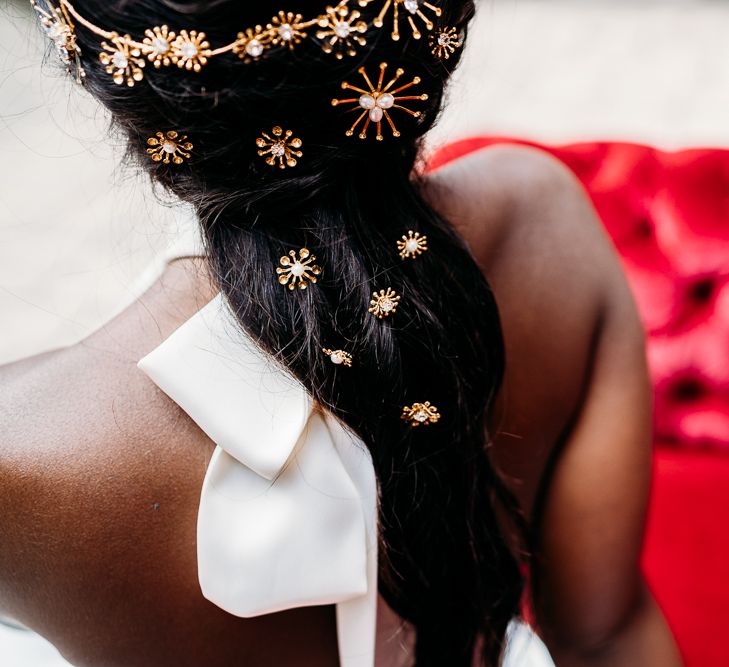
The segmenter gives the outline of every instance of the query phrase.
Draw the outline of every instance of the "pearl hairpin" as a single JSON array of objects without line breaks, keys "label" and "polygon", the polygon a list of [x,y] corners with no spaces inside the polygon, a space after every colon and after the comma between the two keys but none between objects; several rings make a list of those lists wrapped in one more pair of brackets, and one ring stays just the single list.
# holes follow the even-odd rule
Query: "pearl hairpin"
[{"label": "pearl hairpin", "polygon": [[168,131],[165,133],[158,131],[155,136],[147,139],[147,143],[150,147],[146,151],[150,156],[153,161],[169,164],[171,160],[174,164],[179,165],[192,156],[190,152],[193,148],[193,144],[188,141],[186,135],[181,136],[175,131]]},{"label": "pearl hairpin", "polygon": [[416,118],[423,114],[419,111],[413,111],[401,105],[402,101],[424,101],[428,99],[428,94],[423,94],[412,96],[400,96],[396,94],[421,82],[420,77],[416,77],[409,83],[394,89],[392,88],[405,71],[401,68],[397,69],[394,76],[387,84],[383,86],[387,63],[382,62],[379,66],[380,72],[376,87],[371,81],[366,72],[365,67],[361,67],[357,70],[364,79],[369,90],[362,89],[346,82],[341,83],[342,89],[354,91],[360,93],[359,97],[343,99],[332,99],[331,103],[333,107],[341,104],[352,103],[360,107],[362,111],[349,130],[345,132],[346,136],[352,136],[360,122],[367,116],[366,120],[359,135],[359,139],[365,139],[367,135],[367,130],[371,122],[377,124],[377,132],[376,139],[381,142],[383,138],[381,128],[383,117],[389,123],[394,137],[399,137],[400,133],[391,118],[390,111],[395,108],[403,111]]},{"label": "pearl hairpin", "polygon": [[428,401],[421,403],[415,403],[410,406],[404,406],[401,419],[410,423],[415,427],[422,425],[426,426],[437,423],[441,417],[436,407]]},{"label": "pearl hairpin", "polygon": [[345,351],[341,350],[334,350],[323,348],[323,353],[329,356],[331,362],[336,365],[343,365],[347,367],[351,367],[353,358],[352,355]]},{"label": "pearl hairpin", "polygon": [[283,285],[287,285],[289,290],[294,290],[298,284],[299,289],[303,290],[307,288],[308,282],[317,283],[317,276],[321,275],[321,270],[319,266],[313,264],[316,258],[310,252],[307,248],[302,248],[298,254],[293,250],[289,251],[288,256],[284,256],[280,258],[280,267],[275,270],[279,276],[279,283]]},{"label": "pearl hairpin", "polygon": [[401,259],[411,258],[413,259],[427,250],[427,236],[422,235],[409,229],[407,236],[403,235],[401,240],[397,240],[397,245]]}]

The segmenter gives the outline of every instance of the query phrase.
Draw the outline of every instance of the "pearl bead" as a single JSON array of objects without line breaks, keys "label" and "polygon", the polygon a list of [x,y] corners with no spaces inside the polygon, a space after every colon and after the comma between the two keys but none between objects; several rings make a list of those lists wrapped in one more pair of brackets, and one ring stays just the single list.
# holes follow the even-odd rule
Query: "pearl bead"
[{"label": "pearl bead", "polygon": [[299,277],[303,275],[305,271],[305,267],[301,263],[297,261],[292,266],[290,270],[291,274],[297,277]]},{"label": "pearl bead", "polygon": [[129,63],[127,58],[122,52],[118,51],[113,54],[111,60],[113,65],[118,69],[122,70],[128,68]]},{"label": "pearl bead", "polygon": [[285,41],[290,41],[294,36],[294,31],[291,25],[287,23],[283,23],[278,29],[278,33],[281,39]]},{"label": "pearl bead", "polygon": [[405,248],[408,252],[412,253],[417,251],[418,249],[418,242],[414,239],[408,239],[405,244]]},{"label": "pearl bead", "polygon": [[162,38],[154,38],[151,43],[152,49],[155,54],[159,56],[163,56],[169,51],[170,47],[169,43],[166,39]]},{"label": "pearl bead", "polygon": [[350,25],[344,21],[337,21],[334,26],[334,31],[337,36],[342,39],[346,38],[350,35],[351,29]]},{"label": "pearl bead", "polygon": [[393,95],[389,93],[384,93],[379,95],[376,102],[377,106],[383,109],[387,109],[391,108],[394,104],[395,100]]},{"label": "pearl bead", "polygon": [[383,117],[384,113],[382,109],[378,105],[369,111],[369,117],[371,121],[377,123],[381,121]]},{"label": "pearl bead", "polygon": [[255,58],[261,55],[263,51],[263,46],[261,42],[255,39],[251,39],[246,46],[246,53],[250,56]]},{"label": "pearl bead", "polygon": [[335,352],[331,354],[330,359],[333,363],[337,365],[341,365],[343,363],[344,359],[340,353],[336,352]]},{"label": "pearl bead", "polygon": [[198,49],[192,42],[188,41],[182,45],[180,51],[183,57],[187,59],[191,59],[198,55]]},{"label": "pearl bead", "polygon": [[175,144],[173,142],[169,141],[165,141],[162,145],[162,149],[165,153],[172,154],[176,152],[177,148]]},{"label": "pearl bead", "polygon": [[363,94],[359,99],[359,104],[361,108],[368,109],[373,109],[376,105],[375,99],[372,95],[368,94]]}]

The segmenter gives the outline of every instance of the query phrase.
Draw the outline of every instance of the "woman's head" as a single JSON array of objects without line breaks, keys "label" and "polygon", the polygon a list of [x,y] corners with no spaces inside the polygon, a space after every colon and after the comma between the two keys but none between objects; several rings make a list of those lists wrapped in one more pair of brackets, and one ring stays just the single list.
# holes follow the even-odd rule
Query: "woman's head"
[{"label": "woman's head", "polygon": [[[443,0],[431,4],[351,0],[345,4],[370,26],[355,56],[325,52],[313,26],[300,45],[267,50],[257,61],[228,52],[212,58],[197,72],[146,63],[144,78],[132,87],[116,84],[99,59],[101,38],[82,25],[76,25],[88,89],[111,113],[115,123],[128,137],[130,151],[158,182],[198,210],[212,273],[241,324],[254,339],[302,381],[314,398],[354,430],[370,449],[381,489],[381,540],[380,589],[397,612],[416,626],[418,665],[469,665],[476,644],[482,643],[485,663],[497,663],[507,623],[518,611],[522,577],[495,520],[497,503],[513,511],[511,500],[488,458],[485,416],[502,379],[504,356],[497,307],[484,277],[459,236],[429,205],[415,166],[422,139],[440,112],[445,86],[460,53],[437,59],[418,11],[464,37],[474,9],[472,0]],[[165,25],[171,30],[204,30],[212,48],[235,41],[237,33],[271,21],[271,13],[259,4],[225,0],[213,2],[76,0],[75,10],[98,27],[141,41],[146,28]],[[398,137],[384,118],[381,142],[370,125],[365,140],[345,134],[360,113],[358,90],[342,89],[342,82],[369,91],[360,67],[377,87],[381,63],[387,63],[386,83],[399,67],[405,72],[392,91],[418,77],[420,82],[401,94],[420,98],[401,102],[419,116],[390,106]],[[305,290],[290,291],[278,283],[275,270],[282,255],[308,247],[323,270],[318,282]],[[303,141],[297,165],[280,170],[259,157],[256,139],[278,125]],[[186,135],[193,144],[191,158],[178,166],[150,160],[147,138],[171,130]],[[435,425],[413,427],[400,419],[404,405],[428,401],[436,405],[443,418]],[[367,311],[374,292],[390,287],[401,297],[397,312],[382,321]],[[414,260],[400,258],[396,241],[411,230],[428,237],[429,251]],[[289,0],[284,10],[312,18],[325,12],[325,0]],[[342,349],[353,355],[352,368],[332,364],[323,349]],[[400,40],[391,39],[394,8],[400,12]],[[389,4],[381,30],[371,25]],[[422,39],[412,38],[411,20],[421,27]],[[356,101],[332,106],[332,98]]]}]

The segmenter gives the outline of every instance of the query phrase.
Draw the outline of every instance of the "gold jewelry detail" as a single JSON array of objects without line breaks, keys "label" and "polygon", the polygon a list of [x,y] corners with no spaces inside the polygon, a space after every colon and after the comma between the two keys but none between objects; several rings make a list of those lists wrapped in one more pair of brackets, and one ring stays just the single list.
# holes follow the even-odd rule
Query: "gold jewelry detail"
[{"label": "gold jewelry detail", "polygon": [[377,132],[376,139],[381,142],[383,138],[381,124],[383,117],[388,121],[394,137],[399,137],[400,133],[394,124],[388,111],[394,108],[399,109],[418,119],[423,113],[419,111],[413,111],[399,104],[399,102],[416,100],[423,101],[428,100],[428,95],[424,94],[412,96],[397,96],[398,93],[420,83],[420,77],[414,77],[411,82],[395,89],[390,89],[404,73],[403,68],[398,68],[393,79],[383,86],[385,72],[388,66],[384,61],[380,66],[379,78],[376,86],[372,84],[364,67],[360,67],[358,71],[364,79],[370,91],[368,91],[345,82],[341,84],[342,89],[347,89],[360,93],[360,97],[344,99],[332,99],[331,104],[335,106],[346,103],[352,103],[363,110],[349,130],[345,134],[351,137],[362,120],[368,116],[358,137],[365,140],[370,121],[377,124]]},{"label": "gold jewelry detail", "polygon": [[182,164],[184,160],[190,158],[193,144],[187,141],[187,136],[179,136],[176,131],[169,131],[165,133],[158,131],[155,136],[147,139],[147,144],[151,147],[146,150],[153,161],[168,164],[172,161],[176,165]]},{"label": "gold jewelry detail", "polygon": [[39,6],[35,0],[31,0],[31,5],[37,14],[46,35],[52,41],[63,64],[70,69],[75,65],[75,78],[77,83],[81,83],[85,77],[85,72],[80,62],[81,50],[77,43],[73,22],[64,10],[63,5],[57,8],[48,2],[45,9]]},{"label": "gold jewelry detail", "polygon": [[323,347],[322,351],[329,357],[331,362],[336,365],[343,365],[347,367],[352,367],[352,355],[342,350],[331,350]]},{"label": "gold jewelry detail", "polygon": [[404,406],[401,418],[415,427],[421,425],[425,426],[437,423],[441,417],[436,407],[432,405],[428,400],[424,403],[415,403],[411,406]]},{"label": "gold jewelry detail", "polygon": [[455,28],[446,26],[438,29],[435,33],[431,34],[429,41],[433,55],[442,60],[443,59],[447,60],[457,49],[461,47],[463,43],[458,34]]},{"label": "gold jewelry detail", "polygon": [[243,32],[239,32],[236,41],[233,46],[232,51],[247,63],[252,60],[256,60],[262,55],[269,44],[270,40],[266,33],[263,32],[262,26],[258,25],[255,29],[249,28]]},{"label": "gold jewelry detail", "polygon": [[[422,36],[414,21],[414,16],[420,18],[428,31],[432,30],[434,26],[432,22],[423,12],[421,7],[424,7],[432,11],[436,17],[441,16],[441,9],[423,0],[384,0],[383,6],[377,18],[373,21],[373,25],[377,28],[381,28],[384,22],[384,18],[391,6],[393,10],[393,29],[391,34],[391,38],[396,41],[400,39],[399,27],[400,17],[400,7],[406,11],[404,13],[411,28],[413,37],[418,40]],[[374,0],[359,0],[359,7],[367,7]]]},{"label": "gold jewelry detail", "polygon": [[380,292],[373,292],[373,299],[370,307],[368,311],[380,319],[386,317],[395,312],[400,301],[401,297],[397,295],[395,291],[388,287],[387,290],[380,290]]},{"label": "gold jewelry detail", "polygon": [[177,63],[177,57],[173,51],[172,46],[176,38],[176,34],[168,29],[167,24],[144,30],[146,37],[142,40],[145,46],[142,50],[154,67],[159,69],[162,65],[167,66]]},{"label": "gold jewelry detail", "polygon": [[422,236],[417,232],[409,230],[407,236],[403,235],[401,240],[397,240],[397,246],[402,259],[410,258],[414,259],[428,249],[427,244],[427,236]]},{"label": "gold jewelry detail", "polygon": [[291,139],[293,132],[292,130],[286,130],[285,135],[281,127],[275,125],[272,130],[273,137],[265,132],[256,141],[256,145],[263,150],[258,151],[259,156],[268,156],[265,161],[270,165],[275,165],[278,159],[278,166],[283,169],[296,166],[298,158],[302,157],[303,153],[299,150],[294,150],[302,147],[302,141],[297,138]]},{"label": "gold jewelry detail", "polygon": [[303,15],[290,12],[279,11],[278,15],[273,17],[271,23],[267,24],[267,30],[270,34],[270,42],[271,46],[276,46],[280,44],[284,44],[292,49],[302,41],[307,35],[302,31]]},{"label": "gold jewelry detail", "polygon": [[206,40],[206,36],[204,32],[199,33],[194,30],[189,31],[182,29],[171,46],[175,61],[178,67],[183,68],[189,71],[192,70],[197,73],[206,64],[211,53],[210,48],[210,43]]},{"label": "gold jewelry detail", "polygon": [[[93,34],[115,44],[109,56],[120,50],[128,61],[137,51],[147,57],[157,68],[175,65],[185,70],[199,72],[210,58],[231,52],[248,62],[259,58],[270,48],[278,46],[292,49],[308,36],[306,29],[317,26],[316,39],[323,41],[322,48],[325,53],[334,53],[337,58],[355,54],[355,45],[364,46],[366,42],[364,35],[370,27],[363,21],[358,21],[361,12],[349,10],[355,0],[344,0],[312,19],[304,20],[300,13],[279,11],[264,28],[260,25],[239,31],[235,41],[212,49],[203,32],[183,30],[170,32],[165,25],[146,29],[142,41],[101,28],[82,16],[69,0],[58,0],[58,5],[73,38],[73,26],[71,16]],[[442,10],[423,0],[385,0],[380,13],[372,25],[376,28],[382,28],[384,16],[393,7],[393,39],[399,39],[399,22],[402,8],[415,38],[419,39],[421,35],[415,23],[416,17],[422,20],[427,30],[432,30],[433,24],[420,8],[426,8],[439,17]],[[43,22],[58,23],[55,16],[60,13],[51,7],[51,13],[37,9]],[[130,85],[126,67],[114,69],[110,72]],[[131,77],[132,82],[142,80],[141,66],[135,62]],[[374,0],[358,0],[361,7],[369,5]],[[73,41],[73,50],[77,63],[79,53]],[[58,46],[57,37],[48,33]],[[30,0],[35,7],[35,0]]]},{"label": "gold jewelry detail", "polygon": [[317,278],[321,273],[320,267],[311,263],[315,261],[315,256],[311,255],[308,249],[302,248],[298,254],[292,250],[287,254],[290,256],[284,256],[280,258],[281,267],[277,268],[276,271],[279,276],[279,283],[283,285],[288,285],[288,290],[294,290],[297,285],[302,290],[307,288],[308,282],[317,283]]},{"label": "gold jewelry detail", "polygon": [[99,54],[99,59],[105,67],[106,74],[111,74],[115,84],[120,85],[126,83],[130,88],[143,79],[143,69],[146,61],[142,58],[142,52],[140,47],[133,44],[129,35],[121,36],[112,32],[110,38],[111,44],[105,41],[100,44],[104,50]]},{"label": "gold jewelry detail", "polygon": [[356,56],[356,49],[355,45],[366,46],[366,39],[361,35],[367,31],[367,24],[363,21],[356,21],[362,14],[357,10],[350,12],[347,0],[344,0],[334,7],[328,6],[325,14],[319,18],[318,24],[321,29],[316,34],[317,39],[324,40],[322,50],[328,54],[334,52],[337,59],[342,59],[345,53],[351,57]]}]

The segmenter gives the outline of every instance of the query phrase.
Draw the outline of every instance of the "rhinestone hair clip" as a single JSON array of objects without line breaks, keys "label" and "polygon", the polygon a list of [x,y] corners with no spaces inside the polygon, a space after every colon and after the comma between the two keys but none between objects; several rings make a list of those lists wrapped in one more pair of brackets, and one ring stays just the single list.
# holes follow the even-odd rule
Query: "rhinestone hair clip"
[{"label": "rhinestone hair clip", "polygon": [[[419,19],[428,31],[434,30],[434,23],[424,14],[424,9],[437,17],[441,15],[441,9],[423,0],[340,0],[335,6],[327,6],[324,13],[308,20],[298,13],[280,11],[265,25],[258,25],[240,31],[233,42],[214,48],[204,32],[190,29],[173,30],[166,25],[147,28],[141,40],[99,27],[80,14],[69,0],[58,0],[58,9],[48,0],[44,1],[47,9],[41,11],[35,0],[31,0],[49,36],[56,44],[65,62],[73,56],[80,65],[80,51],[76,45],[73,20],[101,38],[99,58],[105,70],[116,84],[131,87],[143,80],[145,66],[150,63],[154,68],[177,67],[187,71],[198,72],[214,57],[231,52],[246,62],[256,61],[272,48],[293,50],[306,39],[314,38],[326,54],[333,54],[338,60],[346,56],[355,56],[358,48],[367,44],[366,35],[368,31],[382,29],[384,17],[392,10],[393,14],[392,40],[400,40],[399,23],[404,15],[416,40],[422,37],[414,19]],[[380,3],[380,13],[370,26],[360,18],[361,12],[350,7],[356,3],[365,8],[374,2]]]}]

